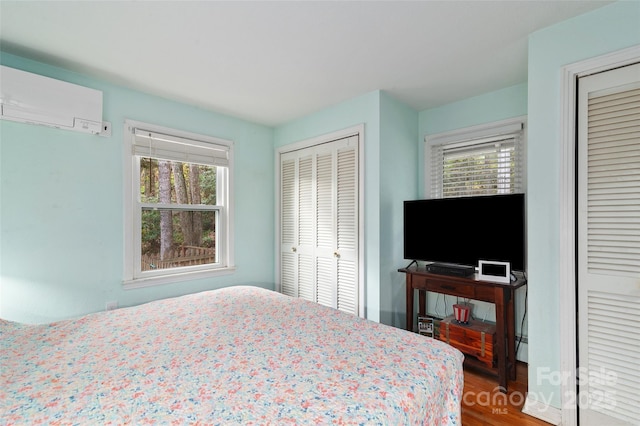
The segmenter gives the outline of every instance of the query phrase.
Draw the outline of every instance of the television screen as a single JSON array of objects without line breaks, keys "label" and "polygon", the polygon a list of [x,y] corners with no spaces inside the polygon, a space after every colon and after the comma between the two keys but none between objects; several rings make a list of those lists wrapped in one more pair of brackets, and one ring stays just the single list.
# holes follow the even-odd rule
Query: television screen
[{"label": "television screen", "polygon": [[477,266],[479,260],[510,262],[512,270],[525,271],[525,209],[524,194],[509,194],[503,195],[404,201],[404,259],[451,263],[472,266]]}]

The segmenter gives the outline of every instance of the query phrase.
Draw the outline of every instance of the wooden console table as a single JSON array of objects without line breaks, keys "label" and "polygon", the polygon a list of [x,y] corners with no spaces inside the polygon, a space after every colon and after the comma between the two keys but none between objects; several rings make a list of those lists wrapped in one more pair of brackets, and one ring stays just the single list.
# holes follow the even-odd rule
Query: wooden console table
[{"label": "wooden console table", "polygon": [[525,285],[526,281],[520,275],[517,280],[507,284],[478,280],[477,274],[467,277],[462,277],[438,275],[427,272],[424,267],[420,268],[415,266],[397,270],[406,274],[406,329],[413,332],[414,314],[414,291],[419,290],[419,315],[426,315],[426,292],[429,291],[487,302],[495,304],[496,316],[496,347],[498,384],[506,393],[508,381],[516,379],[515,326],[514,303],[515,290]]}]

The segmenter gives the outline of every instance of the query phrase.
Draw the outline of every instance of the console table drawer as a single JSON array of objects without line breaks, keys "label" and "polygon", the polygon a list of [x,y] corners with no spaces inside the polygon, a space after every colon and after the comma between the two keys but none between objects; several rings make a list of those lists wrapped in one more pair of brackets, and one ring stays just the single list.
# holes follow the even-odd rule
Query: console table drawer
[{"label": "console table drawer", "polygon": [[472,284],[449,283],[445,281],[437,280],[433,280],[423,276],[416,275],[412,276],[413,282],[412,287],[435,292],[444,293],[449,295],[470,298],[474,298],[475,294],[475,286]]}]

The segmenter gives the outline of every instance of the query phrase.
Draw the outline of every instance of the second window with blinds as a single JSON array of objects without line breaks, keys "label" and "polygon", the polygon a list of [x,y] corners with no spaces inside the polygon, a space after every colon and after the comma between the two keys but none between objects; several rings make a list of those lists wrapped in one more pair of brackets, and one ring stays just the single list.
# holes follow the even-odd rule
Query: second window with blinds
[{"label": "second window with blinds", "polygon": [[520,118],[426,137],[425,142],[425,195],[429,198],[442,198],[519,193],[525,192],[524,148],[525,144],[524,119]]}]

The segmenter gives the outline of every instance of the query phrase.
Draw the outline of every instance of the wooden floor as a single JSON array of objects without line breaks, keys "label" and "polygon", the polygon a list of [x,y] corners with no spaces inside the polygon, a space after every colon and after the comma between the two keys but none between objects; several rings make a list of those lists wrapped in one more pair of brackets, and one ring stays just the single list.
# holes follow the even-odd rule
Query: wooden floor
[{"label": "wooden floor", "polygon": [[521,412],[526,398],[527,386],[527,364],[518,363],[516,382],[509,382],[509,388],[506,395],[499,391],[496,378],[465,367],[464,378],[464,393],[462,405],[462,426],[505,425],[540,426],[546,426],[550,424]]}]

